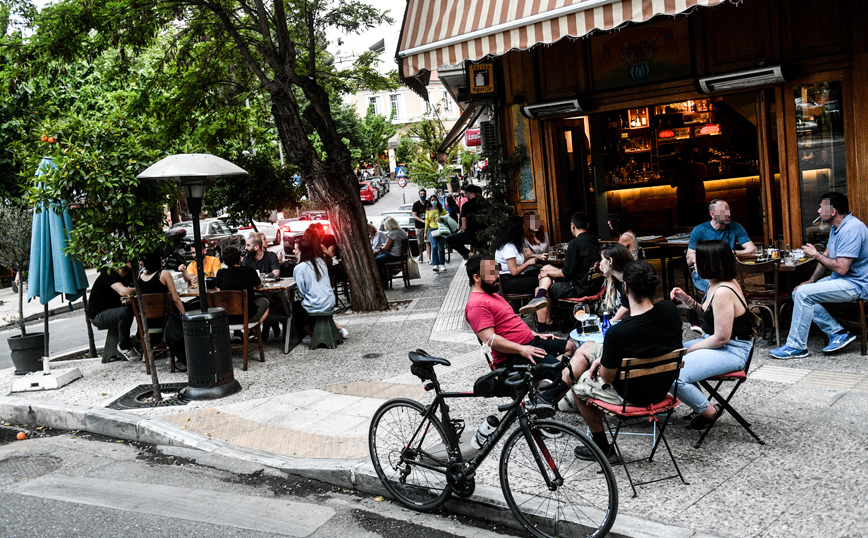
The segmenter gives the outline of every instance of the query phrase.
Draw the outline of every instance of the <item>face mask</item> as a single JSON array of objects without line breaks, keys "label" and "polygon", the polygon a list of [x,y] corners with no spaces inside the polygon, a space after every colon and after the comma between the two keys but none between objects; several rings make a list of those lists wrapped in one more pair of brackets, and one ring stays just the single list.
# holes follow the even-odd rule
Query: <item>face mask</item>
[{"label": "face mask", "polygon": [[432,205],[432,206],[436,207],[438,205],[438,201],[437,200],[433,200],[431,201]]},{"label": "face mask", "polygon": [[426,196],[425,195],[421,195],[419,196],[420,200],[424,201],[426,200]]}]

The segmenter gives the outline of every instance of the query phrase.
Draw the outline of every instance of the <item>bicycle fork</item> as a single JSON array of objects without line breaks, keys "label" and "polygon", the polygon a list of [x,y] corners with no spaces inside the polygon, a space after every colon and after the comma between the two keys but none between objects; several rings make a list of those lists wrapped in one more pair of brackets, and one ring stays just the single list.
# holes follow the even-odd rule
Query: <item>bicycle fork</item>
[{"label": "bicycle fork", "polygon": [[[548,450],[540,433],[539,429],[531,430],[528,419],[526,414],[519,417],[519,425],[526,440],[536,463],[545,480],[547,486],[550,491],[556,491],[559,487],[563,485],[563,479]],[[548,468],[554,476],[553,480],[547,469]]]}]

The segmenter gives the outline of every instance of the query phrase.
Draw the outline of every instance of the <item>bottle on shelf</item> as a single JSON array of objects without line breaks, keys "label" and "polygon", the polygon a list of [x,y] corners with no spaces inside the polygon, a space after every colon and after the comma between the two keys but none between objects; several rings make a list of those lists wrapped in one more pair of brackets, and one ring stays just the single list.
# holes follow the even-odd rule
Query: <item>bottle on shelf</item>
[{"label": "bottle on shelf", "polygon": [[471,445],[474,449],[479,450],[485,445],[489,438],[499,425],[500,423],[499,419],[494,415],[490,415],[481,424],[471,441]]}]

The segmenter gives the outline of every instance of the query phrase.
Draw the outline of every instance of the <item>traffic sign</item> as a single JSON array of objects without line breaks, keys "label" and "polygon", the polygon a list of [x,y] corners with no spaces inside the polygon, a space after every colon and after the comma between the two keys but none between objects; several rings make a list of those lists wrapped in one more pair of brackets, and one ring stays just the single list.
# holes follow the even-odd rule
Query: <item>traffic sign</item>
[{"label": "traffic sign", "polygon": [[397,181],[399,186],[403,188],[406,187],[407,183],[407,182],[406,178],[402,177],[399,177]]},{"label": "traffic sign", "polygon": [[396,177],[401,178],[405,177],[406,175],[406,170],[404,166],[400,166],[396,167]]}]

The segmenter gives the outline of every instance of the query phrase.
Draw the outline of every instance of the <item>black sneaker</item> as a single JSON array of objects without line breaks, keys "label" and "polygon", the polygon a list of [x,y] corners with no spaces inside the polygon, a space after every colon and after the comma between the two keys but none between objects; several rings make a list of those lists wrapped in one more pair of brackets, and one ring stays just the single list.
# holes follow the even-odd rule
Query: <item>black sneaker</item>
[{"label": "black sneaker", "polygon": [[[576,458],[585,461],[595,461],[596,457],[589,448],[581,444],[574,449],[574,454]],[[620,464],[620,459],[613,447],[610,447],[609,452],[606,458],[610,464]]]},{"label": "black sneaker", "polygon": [[681,420],[685,422],[690,422],[697,416],[697,412],[690,412],[690,413],[681,417]]},{"label": "black sneaker", "polygon": [[187,366],[185,362],[176,359],[175,366],[176,371],[181,372],[187,372]]},{"label": "black sneaker", "polygon": [[536,402],[532,402],[529,400],[525,401],[524,405],[527,412],[536,416],[542,419],[554,417],[556,411],[555,407],[550,403],[540,396],[537,395]]}]

